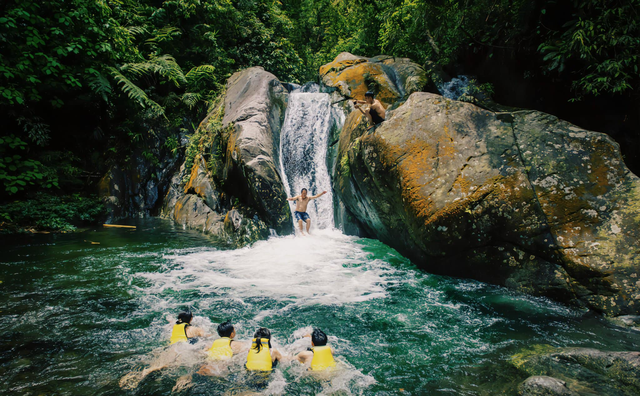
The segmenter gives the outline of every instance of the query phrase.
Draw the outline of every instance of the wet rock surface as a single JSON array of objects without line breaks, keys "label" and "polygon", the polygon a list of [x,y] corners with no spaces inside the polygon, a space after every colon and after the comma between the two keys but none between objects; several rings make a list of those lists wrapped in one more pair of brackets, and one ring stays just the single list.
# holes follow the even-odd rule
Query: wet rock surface
[{"label": "wet rock surface", "polygon": [[413,93],[406,102],[391,113],[385,122],[374,130],[367,130],[359,111],[350,113],[341,132],[334,175],[334,187],[349,213],[356,217],[367,233],[394,247],[430,272],[476,279],[588,307],[613,316],[638,313],[640,309],[640,258],[638,251],[640,212],[640,182],[624,165],[616,143],[604,134],[584,130],[547,114],[534,111],[494,113],[470,104],[443,99],[439,94]]},{"label": "wet rock surface", "polygon": [[518,394],[521,396],[578,396],[579,394],[568,389],[565,382],[555,378],[547,376],[532,376],[519,385],[518,390]]},{"label": "wet rock surface", "polygon": [[385,108],[399,101],[403,101],[413,92],[422,91],[429,81],[423,67],[406,58],[398,58],[383,55],[371,58],[356,56],[344,51],[334,61],[320,68],[320,76],[324,86],[335,88],[345,97],[364,100],[364,94],[368,91],[373,91]]},{"label": "wet rock surface", "polygon": [[598,395],[619,396],[636,395],[640,394],[640,352],[625,352],[603,351],[587,348],[562,348],[558,349],[541,345],[516,355],[512,359],[512,363],[518,370],[532,376],[520,384],[518,388],[520,395]]}]

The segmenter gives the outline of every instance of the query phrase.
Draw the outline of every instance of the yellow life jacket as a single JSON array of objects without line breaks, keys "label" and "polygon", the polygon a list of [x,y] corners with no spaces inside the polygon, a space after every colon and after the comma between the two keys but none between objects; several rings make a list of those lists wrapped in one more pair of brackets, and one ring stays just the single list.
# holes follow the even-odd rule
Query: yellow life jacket
[{"label": "yellow life jacket", "polygon": [[329,346],[325,345],[325,346],[312,347],[313,353],[313,357],[311,363],[311,370],[317,371],[326,369],[331,367],[335,367],[336,363],[333,357],[331,350]]},{"label": "yellow life jacket", "polygon": [[247,358],[247,362],[245,366],[248,370],[267,371],[272,370],[272,358],[268,344],[270,339],[262,338],[260,340],[262,346],[259,352],[255,349],[256,343],[256,339],[253,339],[252,345],[249,351]]},{"label": "yellow life jacket", "polygon": [[209,360],[225,360],[229,359],[233,356],[233,352],[230,346],[231,340],[229,337],[221,337],[223,338],[216,339],[211,347],[207,352]]},{"label": "yellow life jacket", "polygon": [[173,326],[172,332],[170,340],[170,344],[173,344],[179,342],[188,342],[189,340],[186,333],[186,327],[190,325],[187,323],[181,323]]}]

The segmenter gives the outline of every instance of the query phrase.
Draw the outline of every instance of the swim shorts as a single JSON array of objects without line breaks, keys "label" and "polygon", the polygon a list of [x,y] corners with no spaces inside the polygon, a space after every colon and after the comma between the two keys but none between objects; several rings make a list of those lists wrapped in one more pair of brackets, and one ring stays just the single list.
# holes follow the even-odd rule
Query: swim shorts
[{"label": "swim shorts", "polygon": [[294,213],[296,220],[301,220],[304,222],[305,222],[310,219],[310,216],[305,212],[301,212],[295,211]]}]

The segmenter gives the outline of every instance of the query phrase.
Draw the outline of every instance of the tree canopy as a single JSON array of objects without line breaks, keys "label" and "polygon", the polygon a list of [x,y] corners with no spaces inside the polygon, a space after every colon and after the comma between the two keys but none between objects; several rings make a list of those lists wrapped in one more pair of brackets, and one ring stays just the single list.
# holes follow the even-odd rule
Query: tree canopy
[{"label": "tree canopy", "polygon": [[[0,193],[6,198],[46,188],[76,190],[86,186],[79,175],[104,172],[110,162],[125,160],[135,150],[150,145],[159,130],[193,130],[232,73],[246,67],[260,65],[283,80],[301,83],[316,79],[318,68],[345,50],[364,57],[382,54],[411,58],[417,62],[434,61],[444,66],[456,64],[469,51],[486,51],[490,57],[493,49],[506,49],[533,59],[526,73],[554,78],[572,87],[573,101],[600,95],[625,95],[637,101],[640,90],[639,56],[640,52],[640,0],[597,1],[513,0],[260,0],[51,0],[46,2],[9,0],[0,5],[0,105],[3,129],[0,146]],[[177,137],[169,137],[166,143],[176,147]]]}]

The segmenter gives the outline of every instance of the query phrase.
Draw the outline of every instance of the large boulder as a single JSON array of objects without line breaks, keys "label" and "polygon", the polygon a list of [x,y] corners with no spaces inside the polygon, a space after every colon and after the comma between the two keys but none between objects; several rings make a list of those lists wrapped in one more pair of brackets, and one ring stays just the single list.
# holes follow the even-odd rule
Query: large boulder
[{"label": "large boulder", "polygon": [[276,77],[259,67],[253,67],[234,74],[228,81],[224,101],[214,107],[191,138],[185,161],[180,170],[174,176],[169,190],[164,199],[163,215],[184,226],[202,231],[232,246],[242,246],[259,239],[266,239],[271,234],[270,228],[283,235],[292,232],[292,223],[280,172],[279,147],[279,132],[286,108],[287,92]]},{"label": "large boulder", "polygon": [[375,92],[376,98],[382,102],[385,107],[406,99],[411,93],[421,91],[427,85],[428,79],[423,67],[406,58],[398,58],[387,56],[379,56],[372,58],[362,57],[343,52],[332,62],[320,68],[320,77],[324,86],[336,88],[345,97],[363,100],[365,92],[370,91]]},{"label": "large boulder", "polygon": [[640,180],[624,166],[617,144],[604,134],[587,131],[549,115],[534,110],[494,114],[471,104],[447,100],[436,94],[418,92],[411,95],[406,102],[388,115],[387,120],[373,131],[367,129],[360,112],[353,112],[347,117],[340,138],[334,176],[334,187],[348,211],[368,233],[397,249],[421,267],[434,273],[473,278],[589,307],[613,316],[640,313],[640,258],[638,244],[640,233]]},{"label": "large boulder", "polygon": [[222,121],[223,127],[235,126],[226,143],[226,161],[224,167],[223,178],[237,185],[239,197],[246,200],[246,204],[255,208],[268,225],[280,234],[293,232],[290,210],[280,171],[279,146],[280,142],[280,131],[285,112],[288,93],[275,76],[260,67],[253,67],[234,74],[228,81],[225,102],[224,117]]}]

